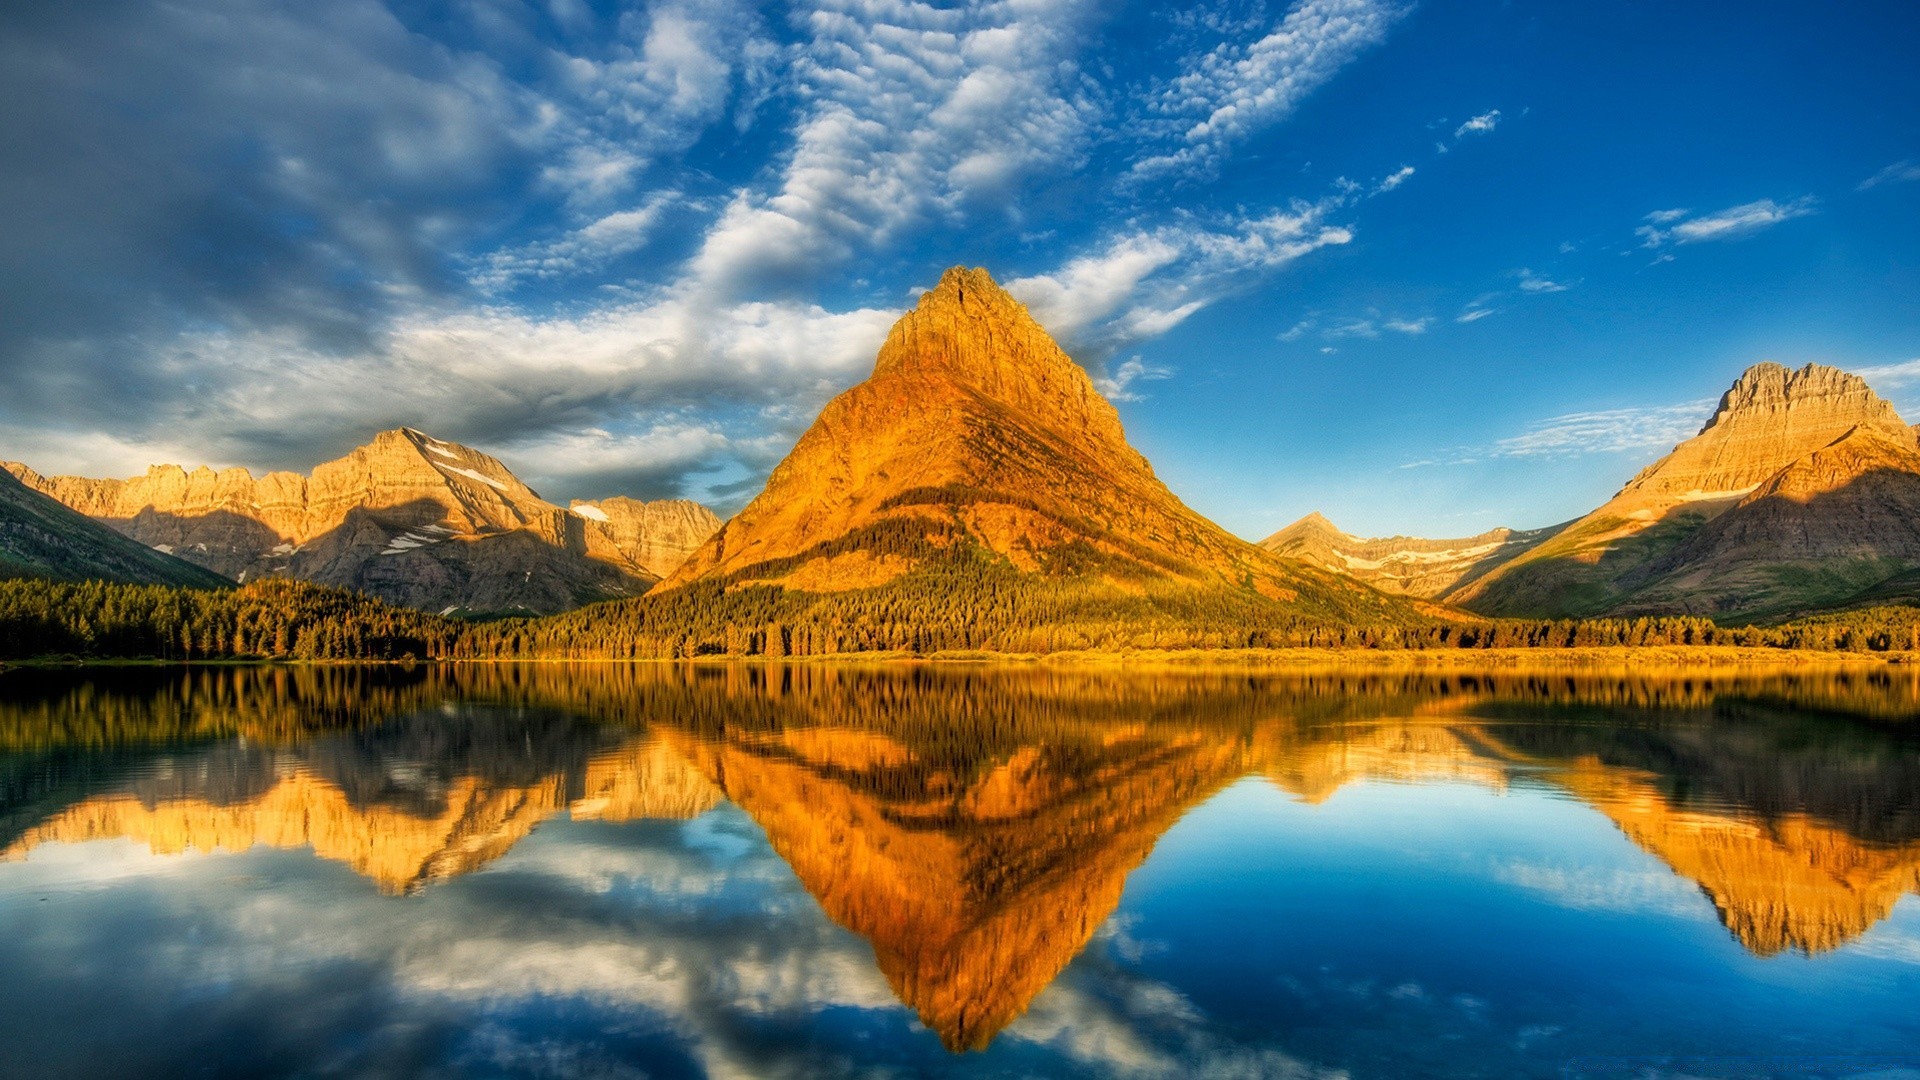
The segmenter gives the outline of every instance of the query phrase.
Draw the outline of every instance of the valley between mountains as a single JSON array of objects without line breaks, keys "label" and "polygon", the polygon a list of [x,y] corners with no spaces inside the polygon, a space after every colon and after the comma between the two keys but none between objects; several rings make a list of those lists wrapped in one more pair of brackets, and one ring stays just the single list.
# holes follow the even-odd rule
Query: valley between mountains
[{"label": "valley between mountains", "polygon": [[[1586,516],[1558,525],[1453,539],[1355,538],[1316,513],[1255,544],[1231,535],[1180,501],[1126,439],[1117,413],[1084,371],[984,270],[953,268],[891,330],[870,377],[832,400],[751,502],[728,522],[688,500],[548,502],[487,453],[410,429],[391,430],[306,474],[160,465],[127,480],[45,475],[17,461],[0,470],[0,576],[30,583],[98,581],[287,598],[258,588],[281,579],[344,590],[431,618],[509,618],[512,643],[491,649],[559,655],[793,654],[834,652],[1384,644],[1507,620],[1687,618],[1740,626],[1906,602],[1920,596],[1920,438],[1861,378],[1829,367],[1756,364],[1738,377],[1700,430]],[[33,608],[32,585],[15,585],[16,604]],[[461,632],[443,627],[424,634],[443,643]]]}]

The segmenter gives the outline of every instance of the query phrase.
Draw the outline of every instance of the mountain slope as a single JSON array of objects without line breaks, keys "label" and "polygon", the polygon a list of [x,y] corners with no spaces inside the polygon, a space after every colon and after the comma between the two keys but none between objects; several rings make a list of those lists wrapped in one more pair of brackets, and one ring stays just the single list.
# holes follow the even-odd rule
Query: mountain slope
[{"label": "mountain slope", "polygon": [[1842,603],[1903,572],[1920,568],[1920,447],[1912,437],[1881,425],[1862,426],[1782,469],[1724,513],[1710,521],[1667,554],[1623,582],[1633,593],[1622,606],[1623,613],[1684,611],[1711,614],[1732,610],[1760,614],[1788,614]]},{"label": "mountain slope", "polygon": [[[1719,552],[1690,573],[1685,565],[1706,556],[1706,548],[1689,546],[1709,523],[1738,510],[1736,521],[1753,521],[1748,509],[1779,495],[1769,487],[1784,471],[1857,431],[1856,450],[1808,464],[1791,485],[1817,517],[1831,500],[1810,500],[1809,482],[1828,492],[1843,489],[1897,447],[1913,446],[1915,436],[1891,407],[1856,376],[1812,363],[1795,372],[1768,362],[1751,367],[1732,385],[1701,432],[1634,477],[1610,501],[1513,560],[1444,594],[1442,598],[1483,614],[1554,617],[1628,613],[1706,611],[1735,616],[1783,605],[1816,604],[1835,590],[1833,581],[1794,591],[1759,587],[1776,572],[1761,567],[1876,558],[1862,536],[1837,522],[1816,528],[1805,510],[1794,515],[1806,538],[1791,558],[1781,558],[1767,543],[1745,544],[1743,556],[1734,554],[1741,528],[1730,522],[1702,543]],[[1703,585],[1737,563],[1750,569],[1693,597],[1685,584]],[[1906,557],[1895,546],[1883,554],[1890,565]],[[1873,503],[1869,488],[1856,497]],[[1792,529],[1782,517],[1775,528]]]},{"label": "mountain slope", "polygon": [[495,458],[407,428],[380,433],[369,444],[315,468],[311,476],[279,471],[256,478],[245,470],[152,466],[146,475],[122,481],[42,476],[19,464],[5,466],[24,482],[139,541],[240,581],[280,575],[358,590],[395,604],[450,613],[552,613],[594,601],[641,594],[656,581],[663,553],[640,542],[638,524],[618,538],[606,512],[565,510],[542,499]]},{"label": "mountain slope", "polygon": [[1360,538],[1344,532],[1317,511],[1262,540],[1259,546],[1271,552],[1354,577],[1385,592],[1431,599],[1470,583],[1550,538],[1560,527],[1521,531],[1501,527],[1475,536],[1453,539],[1429,539],[1399,536],[1387,538]]},{"label": "mountain slope", "polygon": [[1412,607],[1347,579],[1272,555],[1234,537],[1179,502],[1125,439],[1118,416],[1085,373],[985,271],[954,268],[893,327],[870,378],[834,399],[772,474],[764,491],[665,581],[663,591],[699,584],[733,590],[759,584],[815,595],[875,589],[899,583],[957,605],[969,603],[968,587],[1003,596],[1006,589],[1072,589],[1089,605],[1126,597],[1152,606],[1201,595],[1329,621],[1404,621],[1416,617]]},{"label": "mountain slope", "polygon": [[202,588],[221,587],[229,583],[218,575],[140,544],[29,488],[7,472],[0,469],[0,577],[30,577],[63,580],[103,580],[139,584],[158,584]]}]

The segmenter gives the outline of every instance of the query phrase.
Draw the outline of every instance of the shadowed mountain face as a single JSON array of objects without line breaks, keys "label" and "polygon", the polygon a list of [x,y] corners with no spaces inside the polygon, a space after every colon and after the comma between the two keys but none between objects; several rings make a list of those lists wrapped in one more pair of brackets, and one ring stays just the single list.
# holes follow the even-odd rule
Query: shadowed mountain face
[{"label": "shadowed mountain face", "polygon": [[0,469],[0,577],[26,577],[76,581],[104,580],[136,584],[154,584],[212,588],[227,583],[218,575],[135,542],[19,482],[14,476]]},{"label": "shadowed mountain face", "polygon": [[[1730,387],[1700,433],[1636,475],[1607,503],[1573,523],[1527,534],[1490,533],[1470,541],[1357,541],[1308,518],[1265,542],[1275,550],[1292,550],[1373,583],[1405,581],[1408,590],[1489,615],[1566,617],[1692,614],[1738,619],[1784,616],[1904,594],[1920,562],[1913,511],[1920,503],[1920,446],[1912,429],[1857,376],[1812,363],[1796,371],[1764,362],[1749,369]],[[1422,573],[1437,551],[1445,554],[1434,573]]]},{"label": "shadowed mountain face", "polygon": [[235,670],[136,674],[119,683],[33,673],[8,687],[0,777],[0,846],[13,858],[48,843],[126,836],[159,852],[305,846],[398,894],[486,867],[553,814],[616,820],[696,817],[725,798],[746,812],[830,918],[867,940],[891,988],[952,1049],[982,1047],[1025,1010],[1110,918],[1129,877],[1176,820],[1238,778],[1259,777],[1312,804],[1360,782],[1546,786],[1592,806],[1634,844],[1698,886],[1732,936],[1758,954],[1832,950],[1863,934],[1920,885],[1920,745],[1875,717],[1920,712],[1920,686],[1910,677],[1618,677],[1141,676],[1037,670],[601,667],[538,666],[398,672]]},{"label": "shadowed mountain face", "polygon": [[1100,594],[1135,595],[1155,588],[1238,593],[1337,618],[1405,618],[1408,610],[1345,579],[1272,556],[1228,534],[1179,502],[1126,440],[1117,414],[1084,372],[985,271],[954,268],[893,327],[869,379],[833,400],[771,476],[765,490],[666,581],[669,589],[704,581],[735,587],[759,583],[810,594],[871,589],[929,572],[958,589],[970,557],[1032,580],[1069,581]]},{"label": "shadowed mountain face", "polygon": [[353,589],[405,606],[449,613],[556,612],[592,601],[640,594],[719,524],[708,511],[689,503],[580,502],[570,511],[545,502],[493,457],[404,428],[383,433],[343,458],[320,465],[308,477],[279,471],[256,478],[245,470],[155,466],[144,476],[121,481],[43,476],[16,462],[5,465],[20,481],[149,546],[241,581],[275,574]]}]

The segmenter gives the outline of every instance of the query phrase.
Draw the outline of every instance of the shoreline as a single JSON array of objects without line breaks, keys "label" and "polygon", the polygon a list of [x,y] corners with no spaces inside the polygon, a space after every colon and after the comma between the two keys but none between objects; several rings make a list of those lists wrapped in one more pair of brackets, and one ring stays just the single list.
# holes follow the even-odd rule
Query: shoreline
[{"label": "shoreline", "polygon": [[1920,664],[1920,653],[1909,651],[1853,652],[1730,646],[1593,646],[1569,648],[1425,649],[1402,650],[1305,648],[1266,649],[1080,650],[1049,653],[1003,653],[970,651],[843,653],[793,657],[715,655],[687,658],[465,658],[420,660],[248,658],[168,660],[146,658],[36,659],[0,662],[0,671],[239,667],[409,667],[479,665],[675,665],[718,667],[751,666],[989,666],[1168,669],[1435,671],[1446,672],[1550,670],[1627,672],[1646,667],[1669,669],[1869,669]]}]

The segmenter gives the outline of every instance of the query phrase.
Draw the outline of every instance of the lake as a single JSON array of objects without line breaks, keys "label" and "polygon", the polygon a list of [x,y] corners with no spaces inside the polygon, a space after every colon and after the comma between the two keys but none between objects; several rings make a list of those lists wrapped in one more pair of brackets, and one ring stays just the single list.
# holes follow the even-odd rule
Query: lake
[{"label": "lake", "polygon": [[504,665],[461,667],[264,667],[0,671],[0,1073],[10,1076],[527,1076],[1920,1077],[1920,677],[1902,668],[1794,675],[1673,673],[1420,675],[979,666]]}]

